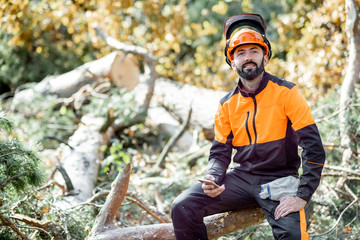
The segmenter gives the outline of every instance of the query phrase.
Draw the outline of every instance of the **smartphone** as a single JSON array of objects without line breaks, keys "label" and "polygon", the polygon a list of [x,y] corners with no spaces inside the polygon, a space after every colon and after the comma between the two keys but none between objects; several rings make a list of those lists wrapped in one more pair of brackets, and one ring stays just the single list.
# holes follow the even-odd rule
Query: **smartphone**
[{"label": "smartphone", "polygon": [[199,182],[209,184],[214,186],[218,188],[219,187],[221,187],[219,185],[212,181],[205,179],[198,179]]}]

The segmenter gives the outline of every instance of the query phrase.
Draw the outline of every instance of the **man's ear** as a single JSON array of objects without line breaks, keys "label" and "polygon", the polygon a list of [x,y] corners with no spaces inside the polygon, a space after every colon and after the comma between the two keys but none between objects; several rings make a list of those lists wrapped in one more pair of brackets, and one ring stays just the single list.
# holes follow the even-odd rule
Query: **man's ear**
[{"label": "man's ear", "polygon": [[236,66],[234,62],[234,60],[232,60],[231,63],[231,67],[235,72],[236,70]]},{"label": "man's ear", "polygon": [[269,58],[266,54],[264,57],[264,68],[269,62]]}]

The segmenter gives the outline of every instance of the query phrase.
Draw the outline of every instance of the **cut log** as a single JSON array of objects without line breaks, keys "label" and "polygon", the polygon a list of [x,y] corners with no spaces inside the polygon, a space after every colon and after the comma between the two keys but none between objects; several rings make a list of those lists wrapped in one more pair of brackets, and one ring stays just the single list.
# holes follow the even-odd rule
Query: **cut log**
[{"label": "cut log", "polygon": [[[206,226],[209,239],[216,239],[220,237],[247,227],[262,223],[265,218],[263,211],[259,207],[231,212],[228,212],[205,217],[204,221]],[[124,239],[141,240],[156,240],[160,239],[165,240],[175,240],[175,237],[172,223],[167,223],[165,224],[157,224],[134,227],[113,229],[113,230],[106,231],[88,239],[89,240],[120,240]]]},{"label": "cut log", "polygon": [[18,93],[14,97],[14,103],[16,104],[23,101],[28,101],[38,94],[48,95],[49,94],[56,95],[60,98],[66,98],[71,96],[79,90],[83,86],[94,83],[97,79],[104,78],[109,78],[117,87],[124,87],[131,91],[138,83],[140,74],[139,65],[135,57],[131,54],[126,54],[120,51],[116,51],[97,60],[86,63],[66,73],[56,76],[51,76],[47,77],[40,82],[33,88],[24,90]]},{"label": "cut log", "polygon": [[[82,118],[82,123],[72,136],[69,139],[68,143],[72,148],[65,146],[62,153],[60,161],[63,167],[71,180],[75,190],[66,199],[70,204],[66,207],[70,207],[85,201],[92,196],[92,192],[96,185],[96,180],[98,175],[99,163],[104,158],[104,152],[100,150],[102,145],[107,144],[112,134],[112,128],[109,128],[104,134],[99,131],[101,125],[105,120],[101,118],[96,118],[87,115]],[[59,182],[63,182],[63,178],[58,176],[57,179]]]},{"label": "cut log", "polygon": [[[154,240],[156,239],[171,240],[175,239],[173,227],[172,223],[166,223],[124,228],[118,228],[114,223],[114,216],[121,204],[126,194],[129,182],[131,166],[128,164],[113,182],[111,190],[102,209],[96,219],[93,227],[87,240],[120,240],[124,239],[141,240]],[[207,228],[208,235],[211,240],[249,226],[261,223],[264,219],[264,212],[259,208],[250,208],[231,212],[227,212],[210,216],[204,218],[204,222]]]}]

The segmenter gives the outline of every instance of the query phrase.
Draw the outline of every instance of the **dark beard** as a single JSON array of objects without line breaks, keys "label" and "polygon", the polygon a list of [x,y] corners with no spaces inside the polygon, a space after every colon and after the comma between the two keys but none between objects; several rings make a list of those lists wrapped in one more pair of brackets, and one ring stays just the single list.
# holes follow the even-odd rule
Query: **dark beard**
[{"label": "dark beard", "polygon": [[[264,59],[263,57],[261,64],[259,68],[255,62],[248,62],[243,65],[241,69],[237,67],[236,66],[236,70],[239,76],[247,80],[252,80],[259,76],[263,71],[264,73]],[[246,72],[242,70],[246,64],[250,64],[250,63],[255,65],[257,67],[254,70]]]}]

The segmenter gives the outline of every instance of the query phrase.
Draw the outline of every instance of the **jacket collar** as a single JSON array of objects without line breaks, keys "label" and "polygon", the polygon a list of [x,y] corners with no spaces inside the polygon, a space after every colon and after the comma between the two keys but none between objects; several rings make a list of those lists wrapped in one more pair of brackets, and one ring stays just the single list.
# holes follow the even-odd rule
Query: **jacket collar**
[{"label": "jacket collar", "polygon": [[242,89],[243,85],[240,79],[239,77],[237,88],[239,89],[239,90],[242,96],[247,97],[253,97],[260,93],[267,85],[270,77],[270,73],[269,75],[265,70],[263,76],[263,77],[259,85],[259,86],[254,93],[251,93],[246,91]]}]

